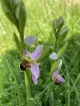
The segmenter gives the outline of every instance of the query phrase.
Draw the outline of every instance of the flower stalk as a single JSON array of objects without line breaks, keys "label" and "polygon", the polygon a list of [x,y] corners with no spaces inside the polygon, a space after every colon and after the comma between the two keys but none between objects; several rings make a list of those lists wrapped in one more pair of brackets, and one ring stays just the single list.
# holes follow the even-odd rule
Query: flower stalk
[{"label": "flower stalk", "polygon": [[25,82],[27,95],[27,104],[30,98],[31,98],[30,85],[30,80],[28,70],[24,72]]}]

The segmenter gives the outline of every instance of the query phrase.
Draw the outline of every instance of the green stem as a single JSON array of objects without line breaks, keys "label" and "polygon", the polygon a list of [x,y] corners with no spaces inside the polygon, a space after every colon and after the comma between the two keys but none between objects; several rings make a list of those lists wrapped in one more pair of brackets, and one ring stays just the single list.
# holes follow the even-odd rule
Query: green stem
[{"label": "green stem", "polygon": [[68,82],[67,81],[68,89],[68,106],[70,106],[70,80],[69,75],[69,71],[67,72]]},{"label": "green stem", "polygon": [[27,103],[31,97],[30,86],[30,82],[28,70],[24,72],[25,80],[26,89],[27,93]]},{"label": "green stem", "polygon": [[31,97],[30,84],[30,78],[28,70],[27,69],[24,73],[25,78],[25,82],[27,94],[27,102],[28,106],[35,106],[34,102],[33,101],[32,99],[31,101]]}]

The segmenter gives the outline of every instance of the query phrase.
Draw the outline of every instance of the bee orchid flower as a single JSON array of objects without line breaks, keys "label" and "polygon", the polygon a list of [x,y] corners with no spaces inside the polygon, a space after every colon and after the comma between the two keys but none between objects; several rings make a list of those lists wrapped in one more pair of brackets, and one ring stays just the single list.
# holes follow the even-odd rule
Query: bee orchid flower
[{"label": "bee orchid flower", "polygon": [[57,69],[52,75],[52,80],[56,83],[54,84],[58,85],[62,82],[65,82],[64,78],[59,74],[60,69],[62,65],[62,60],[60,60],[60,64],[59,64]]},{"label": "bee orchid flower", "polygon": [[42,45],[38,45],[33,53],[28,52],[30,51],[24,50],[24,51],[23,55],[27,57],[28,58],[29,56],[30,60],[30,67],[29,67],[31,71],[32,75],[32,79],[35,84],[39,83],[38,82],[38,80],[40,73],[39,67],[37,62],[36,61],[40,56],[43,50],[43,46]]}]

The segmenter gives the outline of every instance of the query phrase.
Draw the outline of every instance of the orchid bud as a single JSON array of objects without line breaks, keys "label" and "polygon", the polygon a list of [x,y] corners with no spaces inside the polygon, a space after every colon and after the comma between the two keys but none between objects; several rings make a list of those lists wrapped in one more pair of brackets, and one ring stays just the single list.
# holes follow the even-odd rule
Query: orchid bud
[{"label": "orchid bud", "polygon": [[69,29],[68,28],[67,26],[65,27],[61,30],[60,31],[58,35],[59,36],[58,39],[57,43],[61,43],[65,38],[67,34]]},{"label": "orchid bud", "polygon": [[64,20],[63,17],[59,17],[58,19],[54,20],[53,27],[54,33],[56,36],[56,38],[59,31],[60,31],[64,24]]}]

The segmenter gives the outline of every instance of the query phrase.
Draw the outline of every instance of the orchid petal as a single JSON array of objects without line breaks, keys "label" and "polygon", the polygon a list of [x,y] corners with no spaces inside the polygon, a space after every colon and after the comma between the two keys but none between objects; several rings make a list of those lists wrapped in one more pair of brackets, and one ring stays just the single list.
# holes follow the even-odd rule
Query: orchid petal
[{"label": "orchid petal", "polygon": [[57,70],[53,73],[52,78],[53,81],[58,75],[58,70]]},{"label": "orchid petal", "polygon": [[36,42],[36,40],[39,38],[36,36],[29,36],[24,39],[24,43],[28,45],[29,46]]},{"label": "orchid petal", "polygon": [[41,55],[43,48],[43,46],[42,45],[38,45],[35,50],[31,55],[33,60],[35,60]]},{"label": "orchid petal", "polygon": [[38,82],[37,78],[33,75],[32,74],[32,79],[35,84],[36,84],[37,86]]},{"label": "orchid petal", "polygon": [[60,58],[60,63],[59,63],[58,68],[60,71],[60,69],[62,65],[62,60]]},{"label": "orchid petal", "polygon": [[65,82],[64,78],[60,75],[59,80],[61,82]]},{"label": "orchid petal", "polygon": [[33,74],[35,78],[38,78],[40,73],[39,67],[37,63],[35,62],[36,63],[32,63],[30,68],[31,70],[32,76]]},{"label": "orchid petal", "polygon": [[58,58],[57,53],[53,52],[54,53],[50,54],[49,58],[53,59],[51,60],[56,60]]},{"label": "orchid petal", "polygon": [[29,51],[25,50],[24,49],[23,56],[31,57],[31,53]]}]

